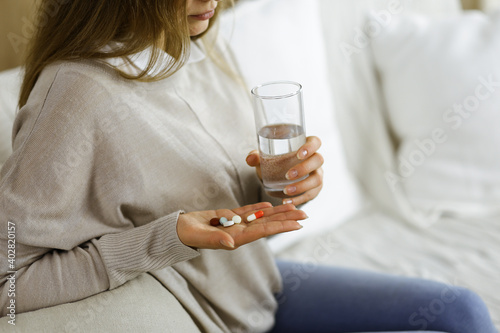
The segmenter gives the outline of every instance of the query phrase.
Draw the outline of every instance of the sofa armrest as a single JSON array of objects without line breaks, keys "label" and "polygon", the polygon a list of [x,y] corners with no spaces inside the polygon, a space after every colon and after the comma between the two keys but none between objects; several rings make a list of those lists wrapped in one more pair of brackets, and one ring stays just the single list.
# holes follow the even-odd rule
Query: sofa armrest
[{"label": "sofa armrest", "polygon": [[11,331],[20,332],[147,332],[200,332],[190,316],[172,294],[158,281],[152,276],[146,273],[115,289],[92,296],[80,301],[42,309],[35,311],[15,315],[15,327],[8,323],[9,317],[0,318],[0,332],[7,332]]}]

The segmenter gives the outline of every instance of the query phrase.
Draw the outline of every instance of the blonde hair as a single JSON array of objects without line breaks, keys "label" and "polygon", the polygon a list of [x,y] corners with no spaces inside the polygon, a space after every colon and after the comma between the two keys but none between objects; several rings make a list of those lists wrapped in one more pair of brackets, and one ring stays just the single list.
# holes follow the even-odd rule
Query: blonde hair
[{"label": "blonde hair", "polygon": [[[131,75],[116,69],[122,76],[131,79],[149,81],[162,79],[176,72],[185,62],[189,53],[190,40],[203,36],[190,37],[186,9],[186,0],[95,0],[91,3],[87,0],[42,0],[38,9],[37,30],[29,46],[25,66],[25,72],[19,100],[19,107],[24,106],[43,69],[52,63],[63,60],[88,59],[100,59],[116,57],[127,57],[154,45],[148,66],[137,75]],[[171,56],[171,61],[165,64],[162,71],[153,77],[147,75],[156,65],[163,50]],[[233,5],[233,0],[227,0],[219,3],[214,16],[210,21],[209,29],[213,26],[220,10]],[[114,47],[103,52],[104,47],[113,43]],[[51,18],[47,19],[46,13],[51,13]]]}]

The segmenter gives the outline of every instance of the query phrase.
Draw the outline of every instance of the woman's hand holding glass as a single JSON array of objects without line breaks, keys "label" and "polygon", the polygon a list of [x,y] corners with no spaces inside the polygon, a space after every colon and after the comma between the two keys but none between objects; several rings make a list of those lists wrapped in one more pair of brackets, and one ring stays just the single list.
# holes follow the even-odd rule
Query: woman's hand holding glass
[{"label": "woman's hand holding glass", "polygon": [[[287,179],[291,180],[298,179],[309,174],[309,177],[298,182],[286,186],[283,193],[269,193],[274,196],[285,195],[288,196],[283,199],[283,203],[291,203],[295,205],[299,205],[314,199],[321,191],[323,184],[323,173],[322,166],[324,162],[322,155],[317,152],[321,145],[321,140],[315,136],[308,136],[306,142],[297,152],[297,158],[302,161],[287,172]],[[250,152],[246,160],[248,165],[256,168],[256,172],[262,181],[259,152],[255,150]]]},{"label": "woman's hand holding glass", "polygon": [[[290,204],[282,205],[274,207],[269,203],[256,203],[258,204],[249,205],[231,210],[226,209],[192,212],[180,215],[177,224],[177,234],[182,243],[193,248],[206,249],[235,249],[241,246],[259,239],[280,233],[298,230],[302,228],[298,221],[306,219],[307,215],[301,210],[297,210],[294,205]],[[243,222],[227,227],[210,225],[210,219],[225,217],[230,221],[234,215],[242,216]],[[246,218],[259,210],[264,211],[264,216],[252,222],[247,222]]]}]

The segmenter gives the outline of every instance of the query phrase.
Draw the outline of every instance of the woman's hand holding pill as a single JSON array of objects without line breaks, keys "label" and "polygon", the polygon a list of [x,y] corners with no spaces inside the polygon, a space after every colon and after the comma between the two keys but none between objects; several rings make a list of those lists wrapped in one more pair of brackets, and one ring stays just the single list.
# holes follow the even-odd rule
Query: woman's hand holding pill
[{"label": "woman's hand holding pill", "polygon": [[[321,191],[323,184],[323,170],[321,167],[324,162],[322,155],[317,152],[321,145],[321,140],[315,136],[308,136],[306,142],[297,152],[297,157],[301,162],[287,172],[286,178],[290,180],[299,179],[309,174],[309,177],[295,183],[286,186],[284,192],[277,192],[274,196],[282,197],[284,195],[288,196],[283,199],[283,203],[290,203],[296,205],[302,204],[315,198]],[[249,166],[255,167],[259,178],[262,180],[260,165],[259,151],[255,150],[248,155],[246,161]]]},{"label": "woman's hand holding pill", "polygon": [[[182,243],[195,248],[206,249],[234,249],[259,239],[280,233],[298,230],[302,228],[298,221],[306,219],[307,215],[301,210],[297,210],[294,205],[290,204],[282,205],[274,207],[269,203],[256,203],[258,204],[249,205],[231,210],[225,209],[194,212],[179,215],[177,230],[178,236]],[[224,227],[222,224],[217,226],[212,222],[216,218],[230,221],[236,216],[240,216],[243,222],[232,224],[228,227]],[[264,214],[255,214],[260,211]],[[252,220],[254,213],[256,218]]]}]

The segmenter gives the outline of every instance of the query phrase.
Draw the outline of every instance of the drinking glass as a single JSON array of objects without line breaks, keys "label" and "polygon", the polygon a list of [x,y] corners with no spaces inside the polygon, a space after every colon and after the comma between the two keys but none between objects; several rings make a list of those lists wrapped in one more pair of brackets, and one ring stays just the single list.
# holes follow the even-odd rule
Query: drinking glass
[{"label": "drinking glass", "polygon": [[298,150],[306,141],[302,88],[301,84],[291,81],[276,81],[259,85],[251,90],[254,109],[260,156],[262,179],[267,192],[282,192],[286,185],[300,181],[308,176],[288,181],[285,176],[290,169],[300,162],[296,155]]}]

